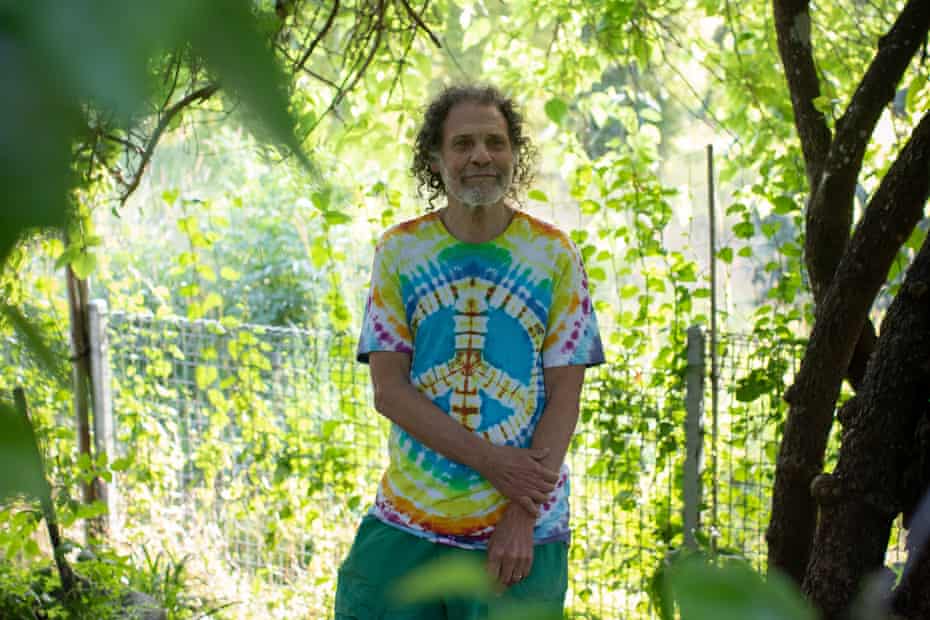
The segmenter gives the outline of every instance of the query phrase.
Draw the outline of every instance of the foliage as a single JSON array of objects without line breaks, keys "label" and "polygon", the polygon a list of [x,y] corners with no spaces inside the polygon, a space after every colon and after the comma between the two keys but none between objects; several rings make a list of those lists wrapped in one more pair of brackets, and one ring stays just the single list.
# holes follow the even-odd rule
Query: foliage
[{"label": "foliage", "polygon": [[796,585],[776,572],[771,572],[765,579],[750,568],[745,562],[729,560],[717,564],[700,557],[683,557],[673,564],[667,575],[667,586],[680,611],[681,620],[732,620],[748,618],[760,618],[788,620],[813,620],[817,616],[803,598]]},{"label": "foliage", "polygon": [[143,561],[117,555],[106,550],[95,557],[89,557],[78,562],[75,568],[82,579],[78,591],[69,596],[62,595],[60,579],[52,564],[34,563],[27,569],[5,562],[0,565],[0,608],[10,620],[38,618],[72,618],[76,620],[115,620],[133,616],[145,609],[162,609],[170,620],[182,620],[214,616],[228,605],[212,602],[209,595],[193,594],[193,584],[184,571],[185,562],[164,556],[150,557],[146,554]]},{"label": "foliage", "polygon": [[[430,2],[413,8],[443,44],[441,51],[397,2],[383,15],[368,12],[365,3],[345,3],[330,24],[325,2],[254,3],[252,15],[226,15],[225,3],[202,2],[203,18],[188,20],[176,2],[154,12],[134,2],[86,8],[1,9],[16,18],[2,32],[18,54],[4,57],[21,97],[0,105],[24,147],[7,169],[28,169],[27,181],[43,191],[28,196],[12,175],[1,178],[15,208],[1,212],[0,255],[7,256],[2,298],[13,307],[4,322],[3,390],[26,383],[65,516],[78,514],[68,489],[82,475],[116,469],[133,494],[128,516],[140,523],[189,483],[203,490],[195,505],[205,519],[226,523],[250,520],[242,535],[264,564],[280,549],[296,572],[328,561],[313,530],[336,523],[349,528],[353,513],[366,502],[380,427],[368,425],[364,381],[352,379],[351,339],[322,337],[343,380],[334,387],[306,382],[292,392],[278,393],[285,368],[322,372],[323,356],[294,361],[284,332],[246,330],[243,323],[306,326],[353,335],[364,293],[371,245],[378,230],[423,210],[411,192],[406,154],[423,96],[442,82],[469,77],[496,80],[524,103],[543,155],[540,182],[523,205],[570,230],[586,261],[610,355],[623,370],[592,379],[582,416],[595,435],[576,438],[575,449],[597,454],[576,473],[608,479],[609,508],[640,516],[621,535],[579,527],[573,557],[603,571],[605,584],[643,583],[665,552],[683,544],[677,499],[669,498],[681,475],[685,327],[709,318],[710,291],[698,183],[682,171],[694,144],[726,145],[720,158],[725,234],[716,256],[731,278],[717,290],[750,291],[754,308],[743,317],[730,304],[719,317],[755,333],[753,362],[733,369],[722,389],[735,399],[717,471],[734,472],[737,484],[769,477],[774,444],[785,410],[780,397],[794,368],[783,350],[810,321],[811,307],[802,265],[804,172],[766,10],[724,2],[518,2]],[[65,308],[47,258],[94,277],[94,290],[118,310],[198,319],[200,344],[187,347],[180,332],[161,326],[125,346],[139,356],[119,361],[116,380],[121,442],[136,448],[117,463],[76,463],[73,432],[63,418],[70,399],[62,381],[37,368],[31,356],[64,360]],[[818,31],[829,44],[817,61],[828,87],[820,104],[832,114],[868,46],[887,25],[888,13],[869,3],[824,3],[825,24],[857,24],[849,41]],[[259,95],[277,98],[273,123],[283,148],[259,150],[239,132],[256,114],[224,116],[237,98],[198,100],[199,113],[166,117],[165,109],[223,78],[264,117],[270,107]],[[918,73],[888,118],[890,139],[871,148],[861,190],[867,196],[930,89]],[[112,138],[139,145],[166,119],[176,138],[162,139],[132,197],[111,170],[132,181],[141,155]],[[769,507],[747,491],[714,526],[761,522]],[[62,228],[70,211],[69,243],[50,238],[12,248],[22,229],[50,223]],[[8,543],[35,526],[26,512],[5,512],[0,521],[18,529]],[[641,549],[648,538],[651,551],[604,565],[624,543]],[[124,23],[150,22],[138,42],[121,38]],[[67,102],[47,96],[57,75],[66,75]],[[157,115],[139,123],[142,101],[166,102]],[[313,154],[312,173],[285,155],[302,149]],[[128,201],[119,221],[98,206],[113,204],[114,197]],[[901,266],[926,233],[924,226],[902,250]],[[94,18],[58,18],[66,11],[93,11]],[[39,331],[51,344],[24,348]],[[296,129],[283,125],[284,95]],[[51,29],[73,22],[75,38]],[[722,341],[722,358],[737,349]],[[26,106],[30,92],[42,106]],[[182,439],[203,430],[195,444]]]}]

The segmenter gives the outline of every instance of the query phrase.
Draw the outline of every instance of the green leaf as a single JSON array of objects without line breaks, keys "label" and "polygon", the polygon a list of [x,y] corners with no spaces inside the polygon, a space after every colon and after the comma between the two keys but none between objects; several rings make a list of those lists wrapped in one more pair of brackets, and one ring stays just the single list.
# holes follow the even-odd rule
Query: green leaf
[{"label": "green leaf", "polygon": [[80,252],[72,259],[71,264],[72,269],[76,277],[80,279],[86,279],[94,272],[97,262],[96,255],[91,252],[85,250]]},{"label": "green leaf", "polygon": [[190,34],[190,40],[195,49],[202,54],[211,68],[218,76],[225,89],[238,98],[254,113],[258,122],[271,138],[291,150],[308,170],[312,170],[312,165],[303,152],[299,141],[293,132],[296,122],[289,112],[287,82],[283,70],[275,60],[268,44],[259,31],[249,2],[230,2],[226,0],[201,0],[190,10],[193,28]]},{"label": "green leaf", "polygon": [[329,207],[331,192],[328,190],[324,190],[320,191],[314,192],[311,195],[311,201],[314,206],[321,211],[326,211]]},{"label": "green leaf", "polygon": [[12,497],[22,495],[39,499],[49,492],[45,478],[33,430],[25,416],[6,401],[0,401],[0,471],[5,472],[0,478],[0,501]]},{"label": "green leaf", "polygon": [[212,366],[198,366],[195,370],[195,381],[198,388],[204,390],[214,382],[218,376],[218,372],[216,368]]},{"label": "green leaf", "polygon": [[738,379],[734,395],[737,401],[746,403],[753,402],[770,391],[773,385],[770,379],[766,374],[764,370],[754,369],[746,376]]},{"label": "green leaf", "polygon": [[202,309],[203,313],[209,312],[211,309],[222,307],[223,302],[222,298],[219,294],[215,293],[209,293],[206,297],[202,303]]},{"label": "green leaf", "polygon": [[581,212],[586,215],[592,215],[598,213],[601,209],[601,204],[596,201],[588,199],[586,199],[581,202],[580,207]]},{"label": "green leaf", "polygon": [[777,214],[784,215],[798,211],[798,207],[794,200],[787,196],[778,196],[771,200],[774,207],[774,212]]},{"label": "green leaf", "polygon": [[747,239],[752,238],[755,232],[755,228],[752,222],[744,221],[738,223],[733,226],[733,233],[738,238]]},{"label": "green leaf", "polygon": [[117,472],[123,472],[128,470],[132,466],[133,462],[133,457],[120,457],[113,461],[110,465],[110,469]]},{"label": "green leaf", "polygon": [[174,188],[172,189],[164,190],[161,195],[162,199],[168,206],[172,206],[176,203],[180,193],[179,189]]},{"label": "green leaf", "polygon": [[352,217],[344,212],[333,210],[325,210],[322,214],[327,225],[339,225],[349,223],[352,221]]},{"label": "green leaf", "polygon": [[237,271],[227,266],[223,266],[220,270],[220,274],[221,278],[231,281],[237,281],[241,278],[241,274]]},{"label": "green leaf", "polygon": [[813,99],[811,102],[814,108],[821,113],[828,115],[832,112],[832,105],[833,101],[828,95],[822,95]]},{"label": "green leaf", "polygon": [[481,560],[476,557],[466,556],[454,556],[439,559],[424,565],[400,579],[392,594],[395,601],[405,604],[438,600],[442,598],[461,596],[485,600],[489,599],[493,592],[493,585]]},{"label": "green leaf", "polygon": [[567,104],[561,99],[557,98],[553,98],[546,102],[544,109],[547,116],[551,120],[557,125],[561,125],[568,110]]},{"label": "green leaf", "polygon": [[528,192],[527,196],[531,199],[540,202],[547,203],[549,200],[547,195],[542,191],[538,189],[533,189]]},{"label": "green leaf", "polygon": [[215,282],[217,278],[214,269],[210,266],[206,264],[200,263],[195,266],[196,271],[200,277],[209,282]]},{"label": "green leaf", "polygon": [[[71,166],[71,147],[80,125],[80,109],[78,103],[61,97],[56,77],[38,58],[31,42],[9,37],[4,27],[3,45],[4,51],[0,56],[0,75],[2,79],[0,102],[0,132],[6,147],[0,150],[0,189],[4,203],[0,210],[0,265],[4,265],[14,246],[27,230],[52,226],[63,231],[69,206],[67,196],[74,182]],[[31,3],[22,3],[16,12],[27,11]],[[9,11],[16,3],[5,3],[4,10]],[[4,19],[13,17],[5,14]]]},{"label": "green leaf", "polygon": [[928,74],[925,72],[920,72],[911,82],[908,87],[905,102],[906,109],[909,111],[916,112],[916,105],[918,97],[921,93],[926,85],[928,80]]},{"label": "green leaf", "polygon": [[78,519],[92,519],[103,515],[107,513],[107,509],[106,504],[99,500],[97,500],[89,504],[80,504],[74,516]]},{"label": "green leaf", "polygon": [[195,217],[191,216],[186,216],[177,220],[177,228],[186,235],[190,235],[198,231],[199,231],[199,225]]},{"label": "green leaf", "polygon": [[717,255],[718,258],[725,263],[729,264],[732,263],[733,257],[733,249],[729,247],[725,247],[718,250]]},{"label": "green leaf", "polygon": [[775,572],[771,570],[767,582],[742,561],[731,561],[722,566],[713,565],[700,558],[689,558],[674,564],[669,571],[668,579],[673,596],[680,609],[682,620],[745,620],[749,618],[772,620],[815,620],[815,615],[793,584]]}]

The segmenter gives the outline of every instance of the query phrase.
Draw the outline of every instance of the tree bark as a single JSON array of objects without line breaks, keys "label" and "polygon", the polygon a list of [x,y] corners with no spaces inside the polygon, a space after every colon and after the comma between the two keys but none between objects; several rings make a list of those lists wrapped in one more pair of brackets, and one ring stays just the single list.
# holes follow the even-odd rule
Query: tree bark
[{"label": "tree bark", "polygon": [[845,617],[864,579],[883,566],[893,520],[904,507],[904,500],[909,494],[906,475],[914,458],[918,427],[930,398],[930,240],[929,236],[910,269],[900,292],[888,310],[874,357],[868,367],[861,391],[845,406],[841,415],[844,430],[838,463],[834,473],[816,476],[810,488],[820,510],[816,532],[804,583],[804,589],[825,620],[838,620]]},{"label": "tree bark", "polygon": [[829,147],[820,176],[812,187],[806,218],[805,258],[816,301],[821,298],[823,289],[829,284],[844,251],[850,234],[855,191],[865,152],[881,114],[894,98],[897,86],[921,44],[925,40],[930,23],[930,3],[925,0],[910,0],[901,12],[890,30],[879,42],[878,49],[842,117],[837,121],[835,136]]},{"label": "tree bark", "polygon": [[[93,458],[91,443],[90,418],[91,395],[90,384],[91,378],[90,369],[87,312],[88,293],[86,280],[79,279],[69,265],[66,269],[67,289],[69,305],[72,358],[72,376],[73,402],[79,454]],[[81,484],[82,501],[86,504],[92,503],[96,498],[95,486],[91,481]],[[89,538],[94,533],[89,525],[84,533]]]},{"label": "tree bark", "polygon": [[[779,51],[785,71],[809,182],[809,197],[806,210],[805,259],[815,301],[820,303],[849,240],[856,184],[867,145],[883,110],[893,99],[897,85],[930,28],[930,4],[924,0],[910,0],[900,13],[894,25],[879,43],[878,50],[836,127],[836,136],[832,137],[824,115],[813,104],[820,95],[819,80],[813,54],[808,0],[772,0]],[[845,376],[855,390],[859,389],[866,366],[876,343],[875,327],[869,321],[864,325]]]},{"label": "tree bark", "polygon": [[833,419],[833,411],[842,381],[875,296],[885,281],[892,261],[920,218],[930,190],[930,117],[928,113],[921,121],[881,183],[858,226],[817,311],[811,337],[795,383],[784,395],[790,405],[776,467],[771,519],[767,532],[769,568],[783,571],[800,584],[806,572],[818,510],[810,493],[810,483],[822,469],[827,439]]},{"label": "tree bark", "polygon": [[778,47],[790,93],[796,128],[801,144],[811,195],[815,191],[825,164],[832,137],[823,113],[814,106],[813,101],[820,96],[820,83],[813,57],[811,35],[811,21],[809,11],[809,0],[773,0],[773,9]]}]

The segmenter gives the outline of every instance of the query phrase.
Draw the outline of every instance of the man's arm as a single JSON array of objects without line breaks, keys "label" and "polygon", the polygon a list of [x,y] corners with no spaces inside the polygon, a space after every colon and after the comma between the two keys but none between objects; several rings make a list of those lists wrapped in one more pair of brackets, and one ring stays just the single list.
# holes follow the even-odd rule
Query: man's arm
[{"label": "man's arm", "polygon": [[[543,369],[547,399],[546,404],[533,436],[531,448],[548,450],[541,462],[548,468],[559,472],[579,417],[580,397],[584,377],[585,365],[571,365]],[[510,504],[491,537],[488,546],[488,571],[491,577],[504,586],[510,586],[525,578],[531,570],[533,559],[533,529],[536,521],[523,510],[516,509]]]},{"label": "man's arm", "polygon": [[548,455],[542,461],[545,466],[556,471],[560,470],[576,427],[579,415],[581,393],[585,371],[585,365],[573,365],[548,368],[544,369],[544,379],[547,397],[546,406],[535,430],[531,447],[549,449]]},{"label": "man's arm", "polygon": [[552,469],[540,463],[549,456],[547,449],[525,449],[495,445],[467,429],[444,412],[409,382],[410,358],[408,353],[388,352],[373,352],[368,355],[374,392],[375,408],[423,444],[452,460],[472,468],[487,479],[501,493],[524,508],[531,520],[538,512],[537,504],[543,503],[554,488],[558,480],[558,467]]}]

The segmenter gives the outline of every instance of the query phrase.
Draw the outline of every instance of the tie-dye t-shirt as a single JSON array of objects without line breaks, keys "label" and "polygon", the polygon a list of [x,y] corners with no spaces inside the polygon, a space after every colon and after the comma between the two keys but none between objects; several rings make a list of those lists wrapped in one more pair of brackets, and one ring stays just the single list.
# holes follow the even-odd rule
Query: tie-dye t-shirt
[{"label": "tie-dye t-shirt", "polygon": [[[377,247],[358,351],[358,361],[367,362],[370,351],[391,351],[411,353],[410,382],[442,410],[473,432],[498,445],[529,447],[545,403],[543,367],[598,364],[605,361],[581,257],[569,237],[554,227],[517,210],[505,231],[489,243],[463,243],[451,235],[435,212],[393,227],[384,234]],[[371,513],[382,521],[432,541],[467,548],[484,548],[508,502],[480,473],[434,452],[393,423],[389,440],[389,466],[381,481]],[[533,533],[536,544],[569,539],[568,469],[563,465],[555,491],[542,508]]]}]

